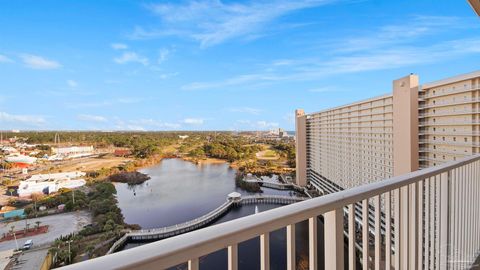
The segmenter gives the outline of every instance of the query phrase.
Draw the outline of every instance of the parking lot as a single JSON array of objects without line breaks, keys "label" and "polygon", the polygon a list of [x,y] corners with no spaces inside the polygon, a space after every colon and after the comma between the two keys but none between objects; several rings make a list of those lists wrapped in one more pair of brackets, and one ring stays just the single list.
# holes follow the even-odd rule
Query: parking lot
[{"label": "parking lot", "polygon": [[[30,219],[27,220],[31,227],[34,226],[36,221],[40,221],[42,225],[48,225],[49,228],[47,233],[25,238],[17,239],[18,246],[21,247],[29,239],[33,239],[33,248],[51,243],[57,238],[62,235],[66,235],[81,230],[83,226],[91,223],[91,217],[89,213],[85,211],[80,211],[76,212],[60,214]],[[10,232],[11,226],[15,226],[15,230],[22,230],[25,226],[25,220],[21,220],[19,221],[4,223],[5,222],[0,223],[0,235]],[[15,240],[0,242],[0,251],[16,248]]]}]

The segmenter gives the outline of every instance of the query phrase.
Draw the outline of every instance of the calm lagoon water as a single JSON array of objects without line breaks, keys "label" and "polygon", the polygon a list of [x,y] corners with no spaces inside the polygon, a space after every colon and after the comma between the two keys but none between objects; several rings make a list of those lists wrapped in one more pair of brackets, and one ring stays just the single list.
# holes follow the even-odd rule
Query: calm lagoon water
[{"label": "calm lagoon water", "polygon": [[[178,159],[165,159],[160,164],[141,170],[152,178],[142,185],[132,186],[120,183],[116,183],[118,202],[127,223],[138,224],[144,228],[154,228],[168,226],[194,219],[203,215],[218,207],[225,201],[228,194],[235,191],[245,195],[252,194],[235,187],[235,170],[230,168],[228,164],[212,164],[198,165]],[[271,269],[286,269],[286,233],[284,229],[270,233]],[[239,269],[259,269],[259,239],[255,238],[239,244]],[[296,231],[297,261],[301,261],[304,265],[308,265],[308,222],[297,223]],[[226,269],[227,257],[225,249],[201,258],[201,269]],[[212,224],[216,224],[255,213],[255,205],[248,205],[233,209]],[[295,196],[294,192],[263,188],[264,194],[273,194]],[[281,206],[272,204],[260,204],[256,206],[260,212]],[[323,243],[323,223],[319,222],[318,231],[319,243]],[[146,244],[146,242],[128,243],[123,249],[133,248],[140,245]],[[323,265],[323,247],[319,246],[319,265]],[[184,269],[183,265],[176,268]]]}]

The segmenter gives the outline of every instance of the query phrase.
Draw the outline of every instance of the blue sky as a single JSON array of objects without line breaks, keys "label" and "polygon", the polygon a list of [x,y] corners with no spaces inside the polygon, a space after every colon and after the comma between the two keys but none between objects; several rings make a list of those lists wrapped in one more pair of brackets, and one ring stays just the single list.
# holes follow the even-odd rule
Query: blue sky
[{"label": "blue sky", "polygon": [[293,110],[300,107],[310,112],[390,92],[392,80],[413,73],[419,74],[422,83],[480,69],[480,22],[466,2],[449,0],[389,1],[334,0],[208,1],[59,1],[16,1],[0,0],[0,129],[57,130],[264,130],[281,127],[291,131],[294,126]]}]

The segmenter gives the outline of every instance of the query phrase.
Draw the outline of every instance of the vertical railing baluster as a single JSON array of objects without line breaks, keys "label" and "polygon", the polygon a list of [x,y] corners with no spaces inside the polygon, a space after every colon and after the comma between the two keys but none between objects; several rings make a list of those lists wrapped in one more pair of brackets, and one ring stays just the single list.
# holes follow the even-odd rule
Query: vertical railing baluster
[{"label": "vertical railing baluster", "polygon": [[[476,250],[474,248],[473,237],[474,239],[474,217],[475,217],[474,213],[473,204],[469,202],[469,217],[470,215],[469,223],[468,228],[469,226],[469,257],[470,257],[469,261],[472,262],[476,259],[474,256],[476,254]],[[472,169],[473,168],[472,164],[468,164],[469,168],[469,201],[472,202],[474,201],[473,194],[473,190],[474,186],[473,182]],[[470,262],[469,267],[471,264]]]},{"label": "vertical railing baluster", "polygon": [[188,270],[199,270],[199,262],[198,258],[195,258],[188,261]]},{"label": "vertical railing baluster", "polygon": [[261,270],[269,270],[270,268],[270,258],[269,239],[269,232],[260,235],[260,251],[261,261],[260,259],[261,266]]},{"label": "vertical railing baluster", "polygon": [[409,269],[416,269],[418,265],[417,257],[418,253],[417,251],[418,245],[417,239],[418,235],[417,220],[418,215],[417,214],[418,206],[417,189],[418,183],[414,183],[409,185],[409,190],[408,194],[409,198],[408,213],[409,218],[408,223],[408,242],[409,240],[408,249],[409,254],[408,257],[409,264]]},{"label": "vertical railing baluster", "polygon": [[325,226],[325,233],[324,244],[325,260],[325,269],[339,270],[344,268],[344,236],[343,232],[344,228],[343,217],[343,208],[340,208],[332,211],[330,211],[324,214]]},{"label": "vertical railing baluster", "polygon": [[[473,176],[474,186],[473,205],[478,205],[479,203],[478,199],[479,197],[479,183],[480,179],[478,173],[478,165],[477,167],[478,162],[474,162],[473,165]],[[480,249],[479,244],[479,231],[480,233],[479,226],[479,221],[480,217],[479,212],[480,207],[474,207],[475,218],[474,219],[474,228],[475,232],[474,239],[474,246],[477,254]]]},{"label": "vertical railing baluster", "polygon": [[309,218],[309,269],[312,270],[317,270],[318,268],[317,247],[317,217],[315,216],[311,218]]},{"label": "vertical railing baluster", "polygon": [[363,270],[368,270],[369,268],[369,225],[368,221],[369,213],[368,204],[369,206],[368,199],[366,199],[362,201],[362,258]]},{"label": "vertical railing baluster", "polygon": [[[474,225],[475,221],[474,220],[475,216],[474,205],[473,203],[469,203],[469,216],[470,218],[468,228],[469,226],[469,250],[470,262],[474,262],[475,261],[476,249],[474,245],[474,232],[475,230]],[[473,202],[474,200],[474,187],[473,168],[473,164],[468,164],[469,168],[469,202]],[[470,263],[469,267],[472,264]]]},{"label": "vertical railing baluster", "polygon": [[401,264],[399,269],[409,269],[409,243],[410,239],[409,228],[410,222],[409,208],[410,202],[409,203],[410,196],[409,187],[408,185],[400,188],[400,194],[401,198],[400,203],[400,248],[399,252],[400,260]]},{"label": "vertical railing baluster", "polygon": [[[460,210],[461,214],[460,219],[463,225],[464,226],[465,226],[465,222],[464,224],[466,218],[465,213],[466,215],[465,208],[465,201],[464,203],[466,191],[465,170],[464,166],[462,166],[458,169],[460,169],[460,176],[459,181],[461,186],[461,190],[462,198],[460,201]],[[465,262],[466,258],[465,253],[466,253],[465,244],[465,230],[461,228],[460,233],[460,241],[461,245],[459,249],[460,255],[460,266],[462,269],[465,268]]]},{"label": "vertical railing baluster", "polygon": [[295,224],[292,224],[287,226],[286,230],[287,242],[287,270],[295,270],[296,268],[296,247]]},{"label": "vertical railing baluster", "polygon": [[417,191],[417,202],[418,206],[417,215],[417,227],[418,233],[417,240],[418,264],[417,269],[423,269],[423,248],[424,244],[423,233],[423,224],[424,218],[423,220],[424,210],[424,181],[420,181],[418,182]]},{"label": "vertical railing baluster", "polygon": [[[476,192],[475,197],[475,202],[474,200],[475,205],[479,205],[480,189],[480,165],[480,161],[478,161],[474,163],[475,169],[474,177],[476,185],[475,192]],[[476,235],[476,239],[477,251],[480,250],[480,207],[475,207],[477,216],[476,219],[476,225],[475,227],[477,231]]]},{"label": "vertical railing baluster", "polygon": [[355,270],[356,268],[356,244],[355,246],[356,240],[355,219],[355,204],[351,204],[350,206],[349,204],[348,221],[348,244],[349,270]]},{"label": "vertical railing baluster", "polygon": [[439,239],[440,237],[439,253],[439,257],[440,261],[439,265],[439,269],[447,270],[448,256],[448,251],[449,241],[448,237],[449,227],[449,217],[450,213],[449,208],[450,197],[449,193],[450,187],[450,177],[451,171],[440,174],[440,186],[439,184],[440,191],[439,208],[440,216],[436,218],[439,219],[440,224]]},{"label": "vertical railing baluster", "polygon": [[228,246],[228,270],[237,270],[238,268],[238,244],[235,244]]},{"label": "vertical railing baluster", "polygon": [[382,238],[380,226],[381,222],[381,208],[380,197],[379,195],[374,197],[375,217],[375,242],[374,240],[375,246],[375,268],[376,270],[380,270],[381,266],[380,267],[381,257],[381,252],[382,248],[381,243],[381,238]]},{"label": "vertical railing baluster", "polygon": [[435,216],[435,211],[436,213],[435,205],[435,178],[434,176],[429,178],[431,179],[429,180],[430,184],[430,218],[429,227],[430,235],[429,239],[430,243],[429,253],[430,257],[430,265],[428,269],[435,269]]},{"label": "vertical railing baluster", "polygon": [[400,207],[401,201],[400,190],[399,188],[394,191],[394,230],[395,242],[394,240],[395,246],[395,257],[394,255],[395,263],[394,268],[397,269],[401,269],[400,264],[401,266],[400,259],[400,247],[401,249],[400,243],[401,239],[400,230]]},{"label": "vertical railing baluster", "polygon": [[466,235],[467,249],[466,247],[467,265],[465,266],[469,267],[470,266],[470,262],[472,258],[471,245],[471,232],[472,228],[471,219],[472,221],[471,204],[472,200],[470,195],[472,190],[471,181],[471,168],[470,164],[463,165],[466,167],[466,174],[467,188],[466,201],[469,203],[466,203],[467,218],[465,227],[466,231]]},{"label": "vertical railing baluster", "polygon": [[425,229],[424,236],[425,240],[424,247],[425,245],[424,252],[424,257],[425,269],[429,269],[430,256],[430,221],[431,223],[430,217],[430,213],[431,209],[430,204],[430,178],[426,178],[428,179],[425,179],[425,213],[425,223],[424,227]]},{"label": "vertical railing baluster", "polygon": [[454,233],[456,229],[456,215],[455,206],[457,199],[457,193],[455,181],[456,171],[456,169],[453,169],[450,173],[450,194],[449,209],[450,213],[449,220],[450,224],[449,229],[449,241],[448,246],[449,244],[448,259],[448,268],[450,269],[454,269],[451,261],[453,257],[455,248],[455,242]]},{"label": "vertical railing baluster", "polygon": [[453,263],[453,269],[460,269],[460,243],[461,219],[461,215],[460,202],[463,196],[462,193],[462,177],[461,172],[459,168],[458,167],[455,171],[455,176],[456,174],[455,181],[455,187],[457,195],[457,200],[453,203],[455,203],[455,235],[454,254],[452,259],[451,259]]},{"label": "vertical railing baluster", "polygon": [[440,186],[441,175],[436,175],[435,177],[435,181],[436,189],[435,187],[436,196],[435,194],[436,202],[436,209],[435,230],[436,236],[435,241],[435,253],[436,265],[435,269],[440,269],[440,221],[441,211],[440,207],[441,203]]},{"label": "vertical railing baluster", "polygon": [[386,243],[385,252],[385,270],[391,270],[391,264],[392,266],[391,257],[392,242],[391,233],[391,192],[387,192],[386,194],[385,192],[385,245]]}]

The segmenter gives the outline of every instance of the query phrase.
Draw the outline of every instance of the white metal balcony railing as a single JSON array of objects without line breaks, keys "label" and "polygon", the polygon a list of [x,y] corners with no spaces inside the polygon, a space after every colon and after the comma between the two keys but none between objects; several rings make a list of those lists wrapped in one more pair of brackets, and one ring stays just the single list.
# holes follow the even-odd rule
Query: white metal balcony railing
[{"label": "white metal balcony railing", "polygon": [[432,117],[451,116],[453,115],[472,114],[476,114],[480,113],[480,110],[459,110],[457,111],[441,111],[434,113],[421,113],[419,114],[419,118]]},{"label": "white metal balcony railing", "polygon": [[480,90],[480,87],[474,86],[470,86],[472,87],[454,89],[450,89],[446,91],[441,91],[437,90],[437,91],[434,95],[433,93],[429,95],[419,95],[419,99],[426,99],[444,96],[454,94],[472,91],[479,90]]},{"label": "white metal balcony railing", "polygon": [[480,124],[480,121],[476,120],[464,121],[466,120],[460,120],[456,121],[435,121],[437,122],[429,121],[419,121],[419,126],[431,126],[450,125],[476,125]]},{"label": "white metal balcony railing", "polygon": [[434,103],[436,104],[430,103],[432,104],[425,104],[419,105],[419,110],[436,107],[440,107],[454,105],[470,103],[480,102],[480,99],[478,98],[465,98],[463,99],[456,100],[442,101],[438,101]]},{"label": "white metal balcony railing", "polygon": [[[228,249],[228,269],[234,270],[238,268],[238,243],[260,236],[260,257],[261,269],[270,269],[269,242],[269,233],[278,229],[286,227],[287,239],[287,269],[295,269],[295,224],[305,220],[309,222],[309,269],[318,269],[317,248],[317,224],[319,215],[323,215],[325,224],[325,262],[324,269],[344,269],[344,225],[347,225],[348,244],[347,252],[349,269],[354,269],[357,251],[364,269],[466,269],[471,266],[480,249],[480,208],[478,202],[480,195],[480,156],[476,155],[460,161],[452,162],[346,190],[226,222],[181,235],[65,267],[65,269],[164,269],[188,262],[188,269],[199,269],[199,258],[222,249]],[[357,240],[355,232],[355,205],[361,205],[362,212],[361,225],[361,240]],[[374,226],[369,225],[367,208],[374,209]],[[380,230],[384,221],[385,233]],[[356,251],[356,244],[360,244],[360,250]]]}]

